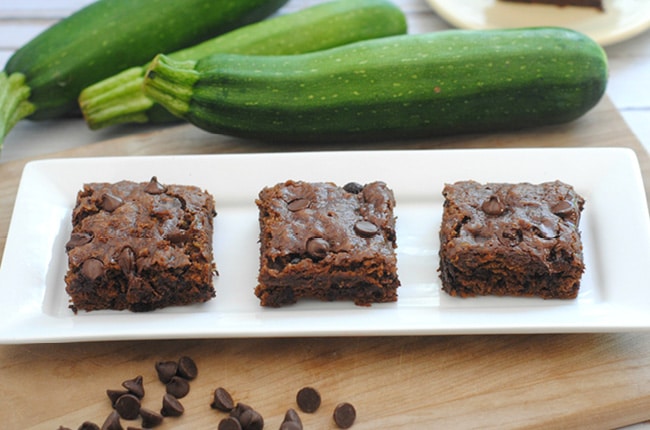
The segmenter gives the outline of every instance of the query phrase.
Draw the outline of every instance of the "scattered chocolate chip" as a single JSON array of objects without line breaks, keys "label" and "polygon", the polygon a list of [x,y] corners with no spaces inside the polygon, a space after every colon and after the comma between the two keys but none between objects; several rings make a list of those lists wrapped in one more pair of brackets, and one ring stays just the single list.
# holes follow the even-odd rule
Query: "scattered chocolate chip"
[{"label": "scattered chocolate chip", "polygon": [[138,376],[133,379],[127,380],[122,383],[122,386],[127,389],[131,393],[139,398],[143,398],[145,394],[143,382],[143,376]]},{"label": "scattered chocolate chip", "polygon": [[165,192],[166,191],[166,187],[158,182],[157,177],[153,176],[150,181],[145,187],[144,190],[148,193],[154,195],[161,194]]},{"label": "scattered chocolate chip", "polygon": [[310,204],[311,203],[309,199],[302,198],[298,198],[293,200],[288,203],[287,207],[289,211],[295,212],[308,208]]},{"label": "scattered chocolate chip", "polygon": [[92,241],[93,235],[89,233],[83,232],[77,232],[71,234],[70,240],[65,244],[66,252],[78,246],[81,246],[88,243]]},{"label": "scattered chocolate chip", "polygon": [[174,376],[166,385],[166,392],[173,395],[175,398],[179,399],[184,397],[188,394],[190,390],[190,386],[188,380],[177,376]]},{"label": "scattered chocolate chip", "polygon": [[128,274],[132,272],[135,266],[135,255],[133,250],[129,247],[124,247],[118,256],[117,261],[120,268],[124,274]]},{"label": "scattered chocolate chip", "polygon": [[247,410],[251,410],[253,408],[252,407],[246,404],[239,402],[231,409],[230,414],[230,416],[239,419],[242,414]]},{"label": "scattered chocolate chip", "polygon": [[58,426],[60,427],[56,430],[71,430],[70,428],[62,426]]},{"label": "scattered chocolate chip", "polygon": [[574,207],[572,203],[566,200],[562,200],[557,203],[551,208],[551,212],[563,218],[570,215],[574,212]]},{"label": "scattered chocolate chip", "polygon": [[304,387],[297,392],[296,401],[300,409],[304,412],[308,413],[312,413],[316,411],[319,407],[321,403],[321,397],[319,392],[315,388],[311,387]]},{"label": "scattered chocolate chip", "polygon": [[113,408],[118,398],[124,395],[129,393],[129,391],[125,390],[115,390],[110,389],[106,390],[106,393],[109,398],[111,402],[111,406],[112,404]]},{"label": "scattered chocolate chip", "polygon": [[303,430],[303,427],[301,423],[299,423],[291,421],[286,421],[281,423],[280,430]]},{"label": "scattered chocolate chip", "polygon": [[198,369],[196,364],[193,359],[187,356],[184,356],[179,359],[178,364],[177,374],[182,377],[188,380],[192,380],[196,378],[198,374]]},{"label": "scattered chocolate chip", "polygon": [[114,195],[110,193],[106,193],[102,195],[101,208],[108,212],[112,212],[122,205],[125,202],[121,198]]},{"label": "scattered chocolate chip", "polygon": [[114,407],[116,411],[117,411],[121,418],[128,420],[132,420],[138,417],[140,410],[141,403],[139,398],[132,394],[126,394],[119,397],[115,403]]},{"label": "scattered chocolate chip", "polygon": [[264,426],[264,421],[262,415],[253,409],[252,408],[246,410],[242,412],[238,419],[241,425],[244,430],[262,430]]},{"label": "scattered chocolate chip", "polygon": [[172,395],[167,393],[163,396],[161,414],[164,417],[178,417],[184,413],[184,408],[180,402]]},{"label": "scattered chocolate chip", "polygon": [[374,224],[368,221],[363,220],[358,222],[354,225],[354,230],[359,236],[368,238],[376,235],[379,231],[378,227]]},{"label": "scattered chocolate chip", "polygon": [[100,427],[96,424],[92,422],[88,421],[84,421],[78,429],[79,430],[100,430]]},{"label": "scattered chocolate chip", "polygon": [[103,263],[99,260],[94,258],[89,259],[84,261],[81,267],[81,272],[88,280],[93,281],[103,276],[104,272],[104,267]]},{"label": "scattered chocolate chip", "polygon": [[236,418],[232,417],[228,417],[221,420],[218,425],[218,430],[242,430],[242,427],[240,423]]},{"label": "scattered chocolate chip", "polygon": [[363,190],[364,186],[356,182],[349,182],[343,186],[343,188],[346,192],[354,194],[358,194],[359,193]]},{"label": "scattered chocolate chip", "polygon": [[281,424],[280,430],[302,430],[303,428],[302,422],[297,412],[293,408],[289,408],[286,412],[283,420]]},{"label": "scattered chocolate chip", "polygon": [[138,427],[128,426],[126,430],[143,430],[142,428]]},{"label": "scattered chocolate chip", "polygon": [[161,382],[165,384],[169,382],[177,373],[178,366],[177,362],[173,361],[160,361],[155,363],[155,367],[158,377]]},{"label": "scattered chocolate chip", "polygon": [[330,245],[325,239],[318,237],[313,237],[308,240],[306,244],[306,248],[307,252],[311,257],[319,259],[324,258],[328,253],[330,249]]},{"label": "scattered chocolate chip", "polygon": [[120,416],[114,409],[108,416],[102,426],[100,430],[123,430],[120,420]]},{"label": "scattered chocolate chip", "polygon": [[218,387],[214,392],[213,400],[210,406],[215,409],[225,412],[230,412],[234,407],[234,403],[232,398],[229,392],[222,387]]},{"label": "scattered chocolate chip", "polygon": [[295,409],[291,408],[286,411],[283,421],[284,422],[290,421],[300,423],[302,426],[302,422],[300,417]]},{"label": "scattered chocolate chip", "polygon": [[498,197],[497,195],[491,195],[488,199],[484,201],[481,208],[485,214],[496,216],[501,215],[505,211],[505,207]]},{"label": "scattered chocolate chip", "polygon": [[143,427],[148,429],[156,427],[162,423],[164,418],[162,415],[154,411],[144,408],[140,408],[140,415],[142,419],[141,423]]},{"label": "scattered chocolate chip", "polygon": [[346,429],[351,427],[354,423],[356,418],[356,411],[353,405],[347,402],[338,404],[335,409],[333,414],[333,418],[337,426],[342,429]]}]

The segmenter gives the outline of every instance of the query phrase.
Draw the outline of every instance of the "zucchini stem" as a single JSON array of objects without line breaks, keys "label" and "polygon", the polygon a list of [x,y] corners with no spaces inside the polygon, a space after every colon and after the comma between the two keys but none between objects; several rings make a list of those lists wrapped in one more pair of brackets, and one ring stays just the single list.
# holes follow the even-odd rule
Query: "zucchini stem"
[{"label": "zucchini stem", "polygon": [[0,72],[0,107],[3,107],[0,111],[0,150],[5,137],[18,121],[32,114],[36,109],[34,105],[28,100],[31,93],[30,89],[25,83],[25,76],[20,73],[14,73],[8,76],[5,72]]},{"label": "zucchini stem", "polygon": [[199,78],[199,73],[194,70],[195,61],[175,61],[160,53],[152,62],[145,73],[142,89],[145,96],[150,98],[164,106],[167,110],[176,116],[184,118],[189,109],[189,105],[193,94],[193,85]]}]

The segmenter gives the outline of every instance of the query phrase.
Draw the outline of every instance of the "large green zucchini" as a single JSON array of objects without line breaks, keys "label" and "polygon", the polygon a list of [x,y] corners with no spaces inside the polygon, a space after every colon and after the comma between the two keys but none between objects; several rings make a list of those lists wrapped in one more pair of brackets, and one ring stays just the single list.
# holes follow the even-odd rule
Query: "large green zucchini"
[{"label": "large green zucchini", "polygon": [[355,43],[324,51],[294,56],[271,57],[236,55],[214,55],[195,62],[176,62],[160,55],[149,68],[144,84],[145,93],[175,114],[208,131],[263,140],[301,141],[390,139],[514,129],[567,122],[582,116],[599,101],[605,91],[608,75],[606,55],[600,46],[583,34],[563,28],[528,28],[505,30],[451,30],[427,34],[398,36]]},{"label": "large green zucchini", "polygon": [[98,0],[49,28],[15,52],[0,75],[0,141],[17,121],[28,115],[31,119],[47,119],[67,115],[78,110],[77,99],[83,88],[129,67],[144,63],[160,52],[171,52],[266,17],[283,5],[287,0]]},{"label": "large green zucchini", "polygon": [[[195,60],[217,53],[230,53],[264,55],[290,55],[316,51],[362,40],[403,34],[407,31],[406,19],[402,11],[388,0],[335,0],[245,26],[183,50],[168,54],[173,60]],[[147,65],[131,68],[84,89],[79,98],[81,110],[90,128],[96,129],[115,124],[130,122],[162,122],[177,117],[161,115],[160,111],[167,112],[143,94],[141,89]]]}]

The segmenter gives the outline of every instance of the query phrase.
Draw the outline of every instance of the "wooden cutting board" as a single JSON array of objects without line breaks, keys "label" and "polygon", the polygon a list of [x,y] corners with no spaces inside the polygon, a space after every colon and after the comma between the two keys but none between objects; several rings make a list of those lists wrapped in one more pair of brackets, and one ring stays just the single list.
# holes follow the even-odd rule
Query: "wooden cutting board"
[{"label": "wooden cutting board", "polygon": [[[133,341],[0,346],[0,428],[56,429],[61,425],[75,429],[86,419],[101,425],[111,410],[105,389],[120,389],[123,381],[142,374],[146,391],[143,406],[159,411],[164,388],[156,378],[154,363],[160,360],[175,360],[186,354],[197,360],[199,375],[191,384],[190,394],[182,400],[186,412],[179,418],[166,418],[160,429],[214,429],[225,415],[209,408],[213,389],[222,386],[230,390],[235,400],[249,404],[263,414],[268,429],[277,429],[287,408],[296,408],[295,393],[305,385],[315,386],[322,394],[322,405],[315,414],[301,414],[306,429],[336,429],[331,414],[337,403],[347,401],[354,404],[359,415],[353,429],[437,428],[442,429],[524,429],[614,428],[650,419],[650,332],[607,334],[565,334],[381,337]],[[520,132],[362,145],[340,144],[323,145],[272,145],[212,135],[184,125],[96,144],[47,156],[64,157],[366,149],[603,146],[630,147],[638,154],[647,192],[650,188],[650,160],[608,99],[604,99],[595,110],[572,124]],[[0,164],[0,251],[4,248],[9,221],[21,170],[27,160]],[[133,420],[122,425],[140,425]]]}]

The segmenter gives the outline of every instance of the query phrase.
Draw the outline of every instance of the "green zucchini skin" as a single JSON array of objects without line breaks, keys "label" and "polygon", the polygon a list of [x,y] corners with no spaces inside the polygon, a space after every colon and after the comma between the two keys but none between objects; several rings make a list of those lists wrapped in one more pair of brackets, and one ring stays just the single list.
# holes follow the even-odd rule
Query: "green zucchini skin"
[{"label": "green zucchini skin", "polygon": [[426,34],[398,36],[355,43],[324,51],[290,57],[270,57],[231,55],[214,55],[193,63],[176,63],[161,56],[150,66],[144,85],[145,93],[175,114],[209,132],[273,141],[383,140],[515,129],[568,122],[582,116],[600,100],[605,90],[608,77],[607,58],[602,48],[587,36],[567,29],[546,27],[506,30],[451,30]]},{"label": "green zucchini skin", "polygon": [[142,64],[158,53],[174,51],[241,26],[264,18],[279,9],[288,0],[99,0],[83,8],[44,31],[14,53],[7,63],[4,71],[6,75],[21,74],[30,93],[28,100],[34,107],[30,119],[49,119],[71,114],[78,111],[77,98],[84,87],[134,65]]},{"label": "green zucchini skin", "polygon": [[[174,60],[195,60],[218,53],[231,53],[257,55],[293,55],[325,49],[363,40],[405,34],[407,30],[406,18],[401,10],[388,0],[336,0],[315,5],[290,14],[283,15],[242,27],[191,47],[167,55]],[[85,88],[80,94],[79,103],[83,116],[91,129],[98,129],[110,125],[129,122],[165,122],[178,119],[159,106],[155,106],[153,101],[144,96],[141,87],[147,65],[128,69]],[[151,118],[162,111],[169,115]]]}]

